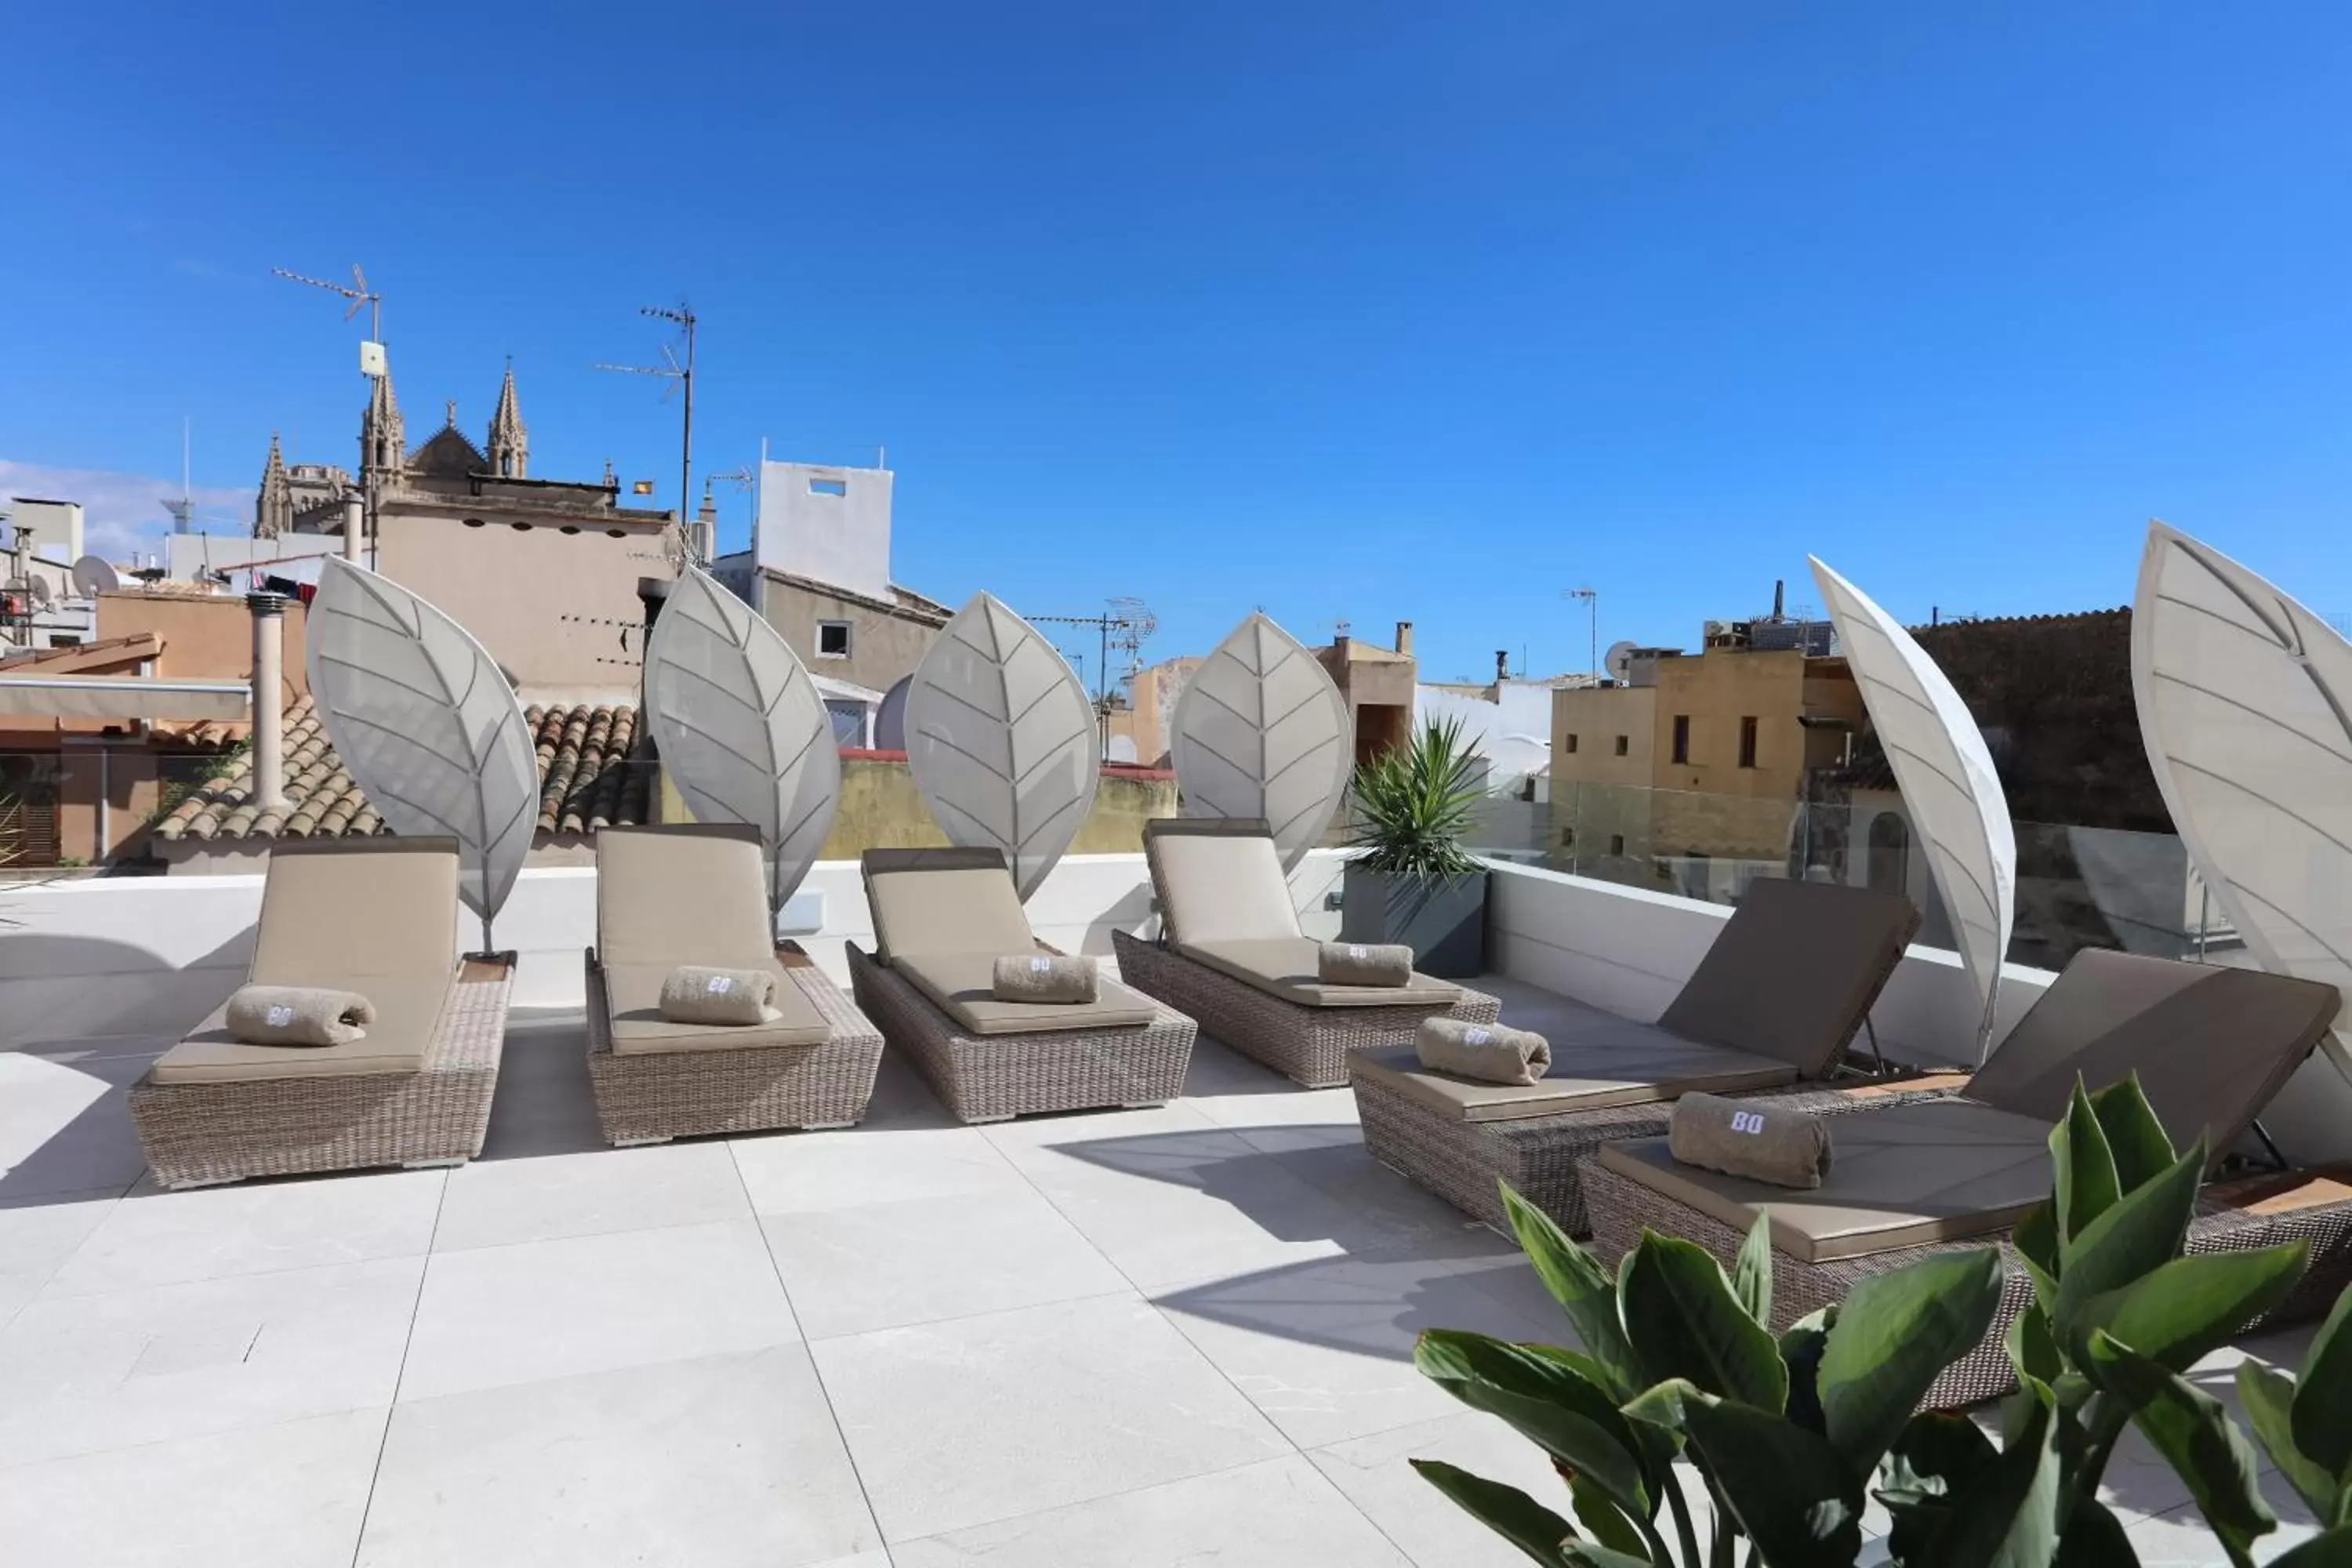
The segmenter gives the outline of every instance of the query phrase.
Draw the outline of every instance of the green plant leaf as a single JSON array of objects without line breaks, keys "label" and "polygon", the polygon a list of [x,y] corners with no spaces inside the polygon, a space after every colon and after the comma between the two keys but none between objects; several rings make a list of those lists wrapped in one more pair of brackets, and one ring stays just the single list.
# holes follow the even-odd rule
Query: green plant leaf
[{"label": "green plant leaf", "polygon": [[2000,1254],[1990,1247],[1933,1255],[1886,1274],[1866,1277],[1850,1290],[1829,1335],[1820,1367],[1819,1394],[1827,1437],[1863,1478],[1866,1478],[1908,1422],[1922,1397],[1943,1369],[1982,1341],[1998,1306],[2004,1276]]},{"label": "green plant leaf", "polygon": [[2046,1384],[2055,1382],[2064,1373],[2064,1362],[2043,1308],[2038,1302],[2023,1310],[2011,1324],[2004,1344],[2014,1369],[2023,1377],[2030,1377]]},{"label": "green plant leaf", "polygon": [[2125,1288],[2083,1301],[2078,1310],[2080,1331],[2101,1328],[2122,1343],[2175,1371],[2183,1371],[2288,1297],[2303,1275],[2308,1244],[2297,1241],[2273,1247],[2174,1258]]},{"label": "green plant leaf", "polygon": [[1575,1515],[1598,1545],[1643,1560],[1647,1559],[1647,1542],[1616,1501],[1588,1478],[1572,1473],[1567,1478]]},{"label": "green plant leaf", "polygon": [[1820,1434],[1827,1431],[1819,1392],[1820,1366],[1829,1333],[1836,1320],[1838,1308],[1834,1304],[1801,1319],[1779,1337],[1779,1350],[1789,1373],[1789,1392],[1785,1413],[1793,1423]]},{"label": "green plant leaf", "polygon": [[1932,1544],[1931,1556],[1937,1568],[2017,1568],[2051,1563],[2056,1549],[2062,1472],[2055,1439],[2055,1415],[2047,1389],[2028,1384],[2025,1414],[2003,1451],[1952,1493],[1942,1532]]},{"label": "green plant leaf", "polygon": [[2292,1412],[2294,1436],[2299,1450],[2344,1483],[2352,1466],[2352,1330],[2346,1325],[2352,1317],[2352,1290],[2340,1295],[2315,1338],[2300,1369]]},{"label": "green plant leaf", "polygon": [[2053,1208],[2062,1243],[2073,1242],[2121,1195],[2114,1158],[2104,1131],[2078,1077],[2074,1088],[2065,1117],[2048,1137],[2054,1172]]},{"label": "green plant leaf", "polygon": [[1685,1425],[1719,1494],[1719,1506],[1727,1507],[1769,1563],[1851,1563],[1860,1548],[1863,1483],[1842,1455],[1824,1438],[1754,1405],[1695,1394],[1685,1405]]},{"label": "green plant leaf", "polygon": [[[1443,1461],[1413,1459],[1409,1462],[1419,1474],[1463,1509],[1546,1568],[1569,1568],[1580,1562],[1595,1561],[1570,1556],[1567,1547],[1576,1543],[1574,1526],[1514,1487],[1483,1479]],[[1627,1563],[1640,1563],[1642,1559],[1622,1559]]]},{"label": "green plant leaf", "polygon": [[1769,1331],[1773,1284],[1773,1254],[1769,1215],[1759,1214],[1736,1258],[1730,1279],[1735,1297],[1758,1324]]},{"label": "green plant leaf", "polygon": [[1974,1422],[1963,1416],[1932,1413],[1913,1417],[1884,1459],[1883,1484],[1874,1493],[1894,1520],[1888,1545],[1896,1563],[1920,1562],[1929,1544],[1941,1538],[1947,1527],[1952,1499],[1999,1458],[1999,1452]]},{"label": "green plant leaf", "polygon": [[2139,1568],[2139,1560],[2121,1521],[2105,1506],[2089,1496],[2078,1498],[2063,1524],[2056,1561],[2063,1568]]},{"label": "green plant leaf", "polygon": [[2276,1527],[2276,1519],[2259,1489],[2257,1458],[2220,1403],[2173,1371],[2095,1330],[2087,1340],[2093,1376],[2131,1409],[2133,1422],[2183,1480],[2216,1535],[2241,1562],[2256,1538]]},{"label": "green plant leaf", "polygon": [[2111,1084],[2088,1097],[2111,1153],[2119,1194],[2129,1193],[2167,1170],[2179,1154],[2147,1099],[2135,1071],[2119,1083]]},{"label": "green plant leaf", "polygon": [[2265,1568],[2352,1568],[2352,1527],[2337,1527],[2300,1543],[2287,1552],[2270,1560]]},{"label": "green plant leaf", "polygon": [[2255,1436],[2278,1469],[2322,1522],[2336,1520],[2341,1489],[2335,1474],[2297,1447],[2292,1424],[2292,1412],[2298,1390],[2294,1379],[2251,1358],[2239,1363],[2234,1379],[2242,1405]]},{"label": "green plant leaf", "polygon": [[1638,1440],[1625,1417],[1606,1391],[1565,1363],[1485,1335],[1432,1329],[1418,1336],[1414,1354],[1415,1367],[1464,1404],[1500,1417],[1558,1460],[1603,1489],[1630,1514],[1647,1519],[1651,1511]]},{"label": "green plant leaf", "polygon": [[1626,1259],[1619,1285],[1622,1318],[1635,1357],[1651,1382],[1683,1377],[1702,1392],[1735,1399],[1778,1415],[1785,1407],[1788,1374],[1771,1334],[1741,1309],[1717,1260],[1696,1243],[1647,1231]]},{"label": "green plant leaf", "polygon": [[1425,885],[1448,883],[1479,872],[1479,862],[1462,847],[1486,798],[1477,759],[1460,718],[1425,721],[1409,744],[1359,765],[1351,779],[1349,846],[1368,869]]},{"label": "green plant leaf", "polygon": [[1506,1183],[1501,1183],[1500,1195],[1516,1237],[1545,1287],[1559,1302],[1586,1352],[1611,1373],[1606,1386],[1620,1400],[1627,1398],[1653,1380],[1643,1377],[1622,1331],[1617,1284],[1591,1254],[1565,1235],[1552,1219]]},{"label": "green plant leaf", "polygon": [[2051,1315],[2059,1340],[2079,1366],[2088,1359],[2081,1314],[2084,1304],[2147,1276],[2181,1252],[2206,1161],[2202,1142],[2159,1175],[2113,1204],[2065,1244],[2056,1311]]},{"label": "green plant leaf", "polygon": [[2012,1230],[2011,1239],[2033,1284],[2037,1302],[2047,1312],[2055,1312],[2058,1283],[2062,1271],[2060,1256],[2061,1248],[2052,1204],[2043,1204],[2029,1213]]}]

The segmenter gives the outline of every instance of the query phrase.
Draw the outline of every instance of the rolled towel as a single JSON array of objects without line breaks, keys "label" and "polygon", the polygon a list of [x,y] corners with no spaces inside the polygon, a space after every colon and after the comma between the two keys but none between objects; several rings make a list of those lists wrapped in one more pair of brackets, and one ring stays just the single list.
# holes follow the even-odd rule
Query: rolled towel
[{"label": "rolled towel", "polygon": [[376,1020],[376,1009],[362,994],[340,989],[251,984],[241,987],[229,1001],[225,1020],[229,1033],[240,1042],[259,1045],[321,1047],[350,1043],[364,1037],[366,1026]]},{"label": "rolled towel", "polygon": [[773,1021],[777,1015],[771,1004],[775,984],[775,975],[764,970],[680,965],[667,975],[657,1006],[663,1018],[672,1022],[706,1025],[752,1026]]},{"label": "rolled towel", "polygon": [[1687,1093],[1675,1103],[1669,1123],[1669,1152],[1677,1162],[1780,1186],[1795,1188],[1819,1188],[1832,1161],[1829,1123],[1807,1112],[1774,1107],[1769,1101],[1738,1101],[1706,1093]]},{"label": "rolled towel", "polygon": [[1032,953],[996,957],[992,972],[992,995],[997,1001],[1028,1003],[1087,1004],[1098,999],[1096,962],[1084,956]]},{"label": "rolled towel", "polygon": [[1403,944],[1370,944],[1339,942],[1319,944],[1318,981],[1324,984],[1376,986],[1402,986],[1411,983],[1414,955],[1411,947]]},{"label": "rolled towel", "polygon": [[1416,1029],[1415,1044],[1421,1064],[1429,1069],[1495,1083],[1533,1085],[1547,1075],[1551,1058],[1548,1039],[1537,1033],[1497,1025],[1479,1025],[1443,1015],[1423,1018]]}]

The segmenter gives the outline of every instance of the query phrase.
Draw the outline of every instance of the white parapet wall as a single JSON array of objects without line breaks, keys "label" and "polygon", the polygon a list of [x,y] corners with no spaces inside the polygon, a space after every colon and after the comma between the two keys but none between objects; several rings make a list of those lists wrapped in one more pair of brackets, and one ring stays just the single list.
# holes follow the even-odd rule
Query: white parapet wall
[{"label": "white parapet wall", "polygon": [[[0,1048],[85,1037],[175,1036],[218,1006],[243,980],[249,959],[264,881],[260,874],[194,878],[96,879],[0,889]],[[520,955],[513,1005],[520,1009],[577,1009],[583,1003],[583,952],[595,940],[594,871],[586,866],[526,868],[496,924],[496,942]],[[1148,876],[1139,853],[1066,856],[1027,905],[1039,937],[1065,950],[1108,953],[1113,929],[1140,930],[1153,919]],[[872,925],[856,862],[817,863],[779,922],[838,981],[846,984],[845,943],[872,946]],[[1318,850],[1293,876],[1293,885],[1307,931],[1336,936],[1339,914],[1324,907],[1339,881],[1340,855]],[[478,930],[468,916],[460,934],[470,942]]]}]

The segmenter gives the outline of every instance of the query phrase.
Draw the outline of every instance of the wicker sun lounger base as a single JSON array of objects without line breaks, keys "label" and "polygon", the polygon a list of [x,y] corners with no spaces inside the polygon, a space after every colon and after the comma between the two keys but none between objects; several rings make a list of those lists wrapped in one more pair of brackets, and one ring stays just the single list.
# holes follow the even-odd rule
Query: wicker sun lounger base
[{"label": "wicker sun lounger base", "polygon": [[1152,1023],[1138,1027],[979,1036],[964,1034],[908,980],[850,943],[845,950],[857,1006],[877,1026],[891,1047],[905,1050],[951,1113],[967,1123],[995,1121],[1030,1113],[1161,1104],[1181,1095],[1196,1030],[1193,1019],[1166,1006],[1156,1007]]},{"label": "wicker sun lounger base", "polygon": [[1409,1046],[1423,1018],[1443,1014],[1480,1025],[1499,1022],[1499,999],[1465,987],[1450,1009],[1429,1005],[1316,1007],[1287,1001],[1138,937],[1114,930],[1113,943],[1121,978],[1129,985],[1188,1015],[1213,1037],[1310,1089],[1336,1088],[1349,1082],[1347,1060],[1349,1052]]},{"label": "wicker sun lounger base", "polygon": [[129,1101],[140,1139],[158,1184],[177,1190],[252,1178],[392,1166],[417,1167],[459,1163],[478,1154],[488,1128],[514,968],[511,955],[465,960],[452,986],[427,1060],[420,1071],[391,1074],[328,1074],[282,1079],[136,1085]]},{"label": "wicker sun lounger base", "polygon": [[[1520,1119],[1472,1122],[1433,1108],[1399,1091],[1380,1076],[1358,1074],[1355,1096],[1369,1152],[1380,1162],[1504,1235],[1510,1234],[1497,1184],[1507,1182],[1572,1236],[1583,1237],[1591,1229],[1578,1163],[1609,1142],[1664,1134],[1673,1111],[1672,1102],[1653,1102]],[[1772,1098],[1779,1104],[1825,1117],[1952,1092],[1965,1081],[1963,1075],[1938,1075],[1832,1088],[1817,1082],[1792,1083],[1782,1089],[1742,1091],[1742,1099]]]},{"label": "wicker sun lounger base", "polygon": [[778,950],[788,973],[830,1026],[822,1044],[636,1054],[614,1051],[602,969],[592,952],[587,962],[587,1060],[602,1134],[613,1145],[657,1143],[681,1137],[791,1129],[811,1130],[853,1126],[864,1117],[884,1047],[881,1036],[829,979],[792,947]]},{"label": "wicker sun lounger base", "polygon": [[[2323,1317],[2352,1279],[2352,1188],[2324,1177],[2273,1176],[2210,1186],[2191,1226],[2187,1250],[2196,1253],[2252,1249],[2304,1238],[2310,1246],[2310,1267],[2288,1300],[2241,1333]],[[2032,1301],[2032,1283],[2001,1232],[1984,1237],[1915,1247],[1848,1259],[1810,1264],[1776,1252],[1772,1314],[1775,1331],[1842,1300],[1861,1279],[1892,1271],[1928,1255],[2001,1243],[2007,1278],[2000,1307],[1983,1342],[1944,1372],[1923,1400],[1923,1408],[1955,1409],[2004,1394],[2015,1385],[2003,1344],[2011,1325]],[[1593,1252],[1612,1270],[1646,1228],[1697,1242],[1729,1268],[1746,1237],[1728,1225],[1588,1159],[1581,1167],[1586,1198],[1594,1216]]]}]

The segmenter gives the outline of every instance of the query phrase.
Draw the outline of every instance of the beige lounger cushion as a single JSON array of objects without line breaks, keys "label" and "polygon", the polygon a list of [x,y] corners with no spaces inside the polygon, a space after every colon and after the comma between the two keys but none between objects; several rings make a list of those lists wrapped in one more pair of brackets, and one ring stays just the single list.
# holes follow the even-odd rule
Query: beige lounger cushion
[{"label": "beige lounger cushion", "polygon": [[614,1052],[617,1055],[819,1045],[829,1037],[828,1022],[771,952],[761,962],[733,963],[730,967],[757,968],[772,973],[776,984],[770,1004],[779,1017],[767,1023],[734,1026],[683,1023],[662,1016],[659,995],[673,967],[664,963],[606,963],[603,970]]},{"label": "beige lounger cushion", "polygon": [[1216,942],[1299,938],[1303,933],[1273,839],[1262,823],[1203,822],[1150,824],[1145,837],[1148,865],[1170,938],[1181,942]]},{"label": "beige lounger cushion", "polygon": [[899,954],[988,952],[1001,954],[1029,951],[1036,945],[1011,875],[994,850],[949,849],[867,851],[862,861],[878,957],[894,966]]},{"label": "beige lounger cushion", "polygon": [[1153,1022],[1158,1014],[1148,999],[1108,978],[1097,977],[1097,1000],[1088,1004],[1055,1004],[998,1001],[993,994],[993,969],[998,953],[899,953],[892,966],[965,1030],[976,1036],[1140,1027]]},{"label": "beige lounger cushion", "polygon": [[1916,909],[1904,896],[1835,884],[1761,878],[1748,885],[1738,908],[1657,1024],[1686,1039],[1774,1058],[1793,1064],[1808,1078],[1825,1075],[1862,1023],[1916,927]]},{"label": "beige lounger cushion", "polygon": [[247,1045],[227,1035],[225,1005],[150,1068],[150,1081],[165,1084],[417,1072],[423,1069],[457,973],[459,860],[454,839],[418,838],[403,840],[325,840],[277,846],[268,863],[248,984],[345,988],[364,994],[378,1011],[364,1038],[341,1046],[296,1047]]},{"label": "beige lounger cushion", "polygon": [[1792,1083],[1798,1074],[1786,1063],[1678,1039],[1650,1026],[1596,1014],[1605,1024],[1549,1032],[1554,1058],[1549,1074],[1534,1086],[1475,1082],[1423,1069],[1412,1048],[1351,1053],[1349,1065],[1434,1111],[1465,1122],[1500,1121],[1668,1100],[1693,1090],[1734,1093]]},{"label": "beige lounger cushion", "polygon": [[376,1009],[376,1018],[361,1039],[327,1047],[255,1045],[237,1040],[226,1026],[226,1004],[154,1063],[149,1077],[157,1084],[192,1083],[390,1073],[415,1073],[423,1069],[456,973],[453,963],[434,976],[320,975],[313,984],[362,992]]},{"label": "beige lounger cushion", "polygon": [[739,825],[688,825],[604,829],[596,842],[598,957],[608,967],[647,965],[764,969],[773,964],[774,942],[758,830]]},{"label": "beige lounger cushion", "polygon": [[1803,1262],[1817,1263],[2004,1231],[2046,1200],[2052,1184],[2047,1123],[1955,1098],[1839,1116],[1835,1122],[1836,1159],[1818,1189],[1797,1191],[1678,1163],[1661,1137],[1604,1144],[1596,1158],[1607,1168],[1744,1233],[1760,1211],[1769,1211],[1776,1249]]},{"label": "beige lounger cushion", "polygon": [[2324,1037],[2340,1002],[2335,987],[2285,976],[2097,950],[2081,951],[2004,1039],[1967,1088],[1969,1099],[2046,1121],[2062,1121],[2077,1075],[2094,1091],[2137,1071],[2152,1106],[2178,1147],[2186,1148],[2202,1132],[2217,1156],[2236,1141]]},{"label": "beige lounger cushion", "polygon": [[1178,941],[1176,952],[1289,1003],[1318,1007],[1420,1005],[1450,1006],[1460,995],[1459,986],[1415,973],[1412,984],[1401,986],[1367,986],[1323,984],[1318,977],[1320,942],[1309,937],[1213,942]]}]

